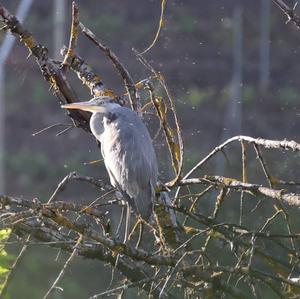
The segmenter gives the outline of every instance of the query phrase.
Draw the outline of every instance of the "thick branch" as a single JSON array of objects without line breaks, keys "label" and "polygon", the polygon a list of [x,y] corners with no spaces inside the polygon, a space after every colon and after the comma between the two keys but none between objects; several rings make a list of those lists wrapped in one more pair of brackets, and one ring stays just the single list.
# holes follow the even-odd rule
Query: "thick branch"
[{"label": "thick branch", "polygon": [[198,178],[184,179],[180,181],[179,185],[184,186],[184,185],[203,184],[208,185],[206,184],[211,184],[219,188],[226,188],[235,190],[244,191],[251,193],[254,195],[258,195],[263,196],[277,200],[281,201],[289,205],[294,206],[300,207],[300,194],[289,193],[285,190],[279,190],[271,188],[261,186],[256,184],[244,183],[235,179],[218,176],[205,176],[202,178]]},{"label": "thick branch", "polygon": [[[105,248],[99,244],[86,241],[78,246],[78,255],[90,259],[95,259],[103,262],[108,263],[112,266],[117,268],[123,275],[133,282],[137,282],[143,279],[148,279],[147,274],[138,267],[135,262],[131,261],[125,257],[119,256],[110,251],[105,250]],[[47,245],[56,248],[58,248],[71,253],[76,240],[74,240],[68,236],[61,233],[61,231],[50,229],[46,226],[43,226],[39,223],[31,221],[19,224],[15,227],[16,233],[23,235],[24,233],[28,234],[32,234],[32,238],[41,241]],[[158,296],[160,289],[154,290],[151,289],[151,283],[139,286],[148,292],[152,291],[154,295]],[[115,262],[118,257],[118,263]],[[167,297],[166,293],[163,298]]]},{"label": "thick branch", "polygon": [[[2,195],[0,198],[0,203],[5,206],[13,205],[18,206],[24,207],[37,210],[37,215],[40,214],[43,216],[52,220],[57,224],[65,227],[69,229],[77,232],[85,237],[90,238],[100,243],[105,247],[115,252],[126,255],[136,260],[140,260],[152,265],[175,265],[175,259],[171,257],[158,255],[152,255],[141,249],[136,249],[130,246],[123,243],[118,242],[114,240],[104,236],[93,229],[87,225],[79,224],[75,221],[68,218],[56,210],[51,208],[51,205],[59,205],[59,203],[46,204],[42,204],[37,201],[32,201],[26,200],[22,198],[16,198],[8,196]],[[84,207],[79,211],[88,214],[93,213],[93,209],[88,207]],[[72,204],[69,206],[73,209],[79,208],[78,205]],[[62,210],[64,208],[61,206]]]},{"label": "thick branch", "polygon": [[[109,96],[115,99],[120,105],[124,105],[124,101],[115,95],[112,90],[105,88],[101,78],[98,74],[96,74],[92,67],[88,64],[74,51],[72,53],[72,59],[70,62],[69,67],[76,73],[78,77],[82,82],[83,84],[89,88],[92,95],[96,97],[97,96]],[[64,46],[61,50],[61,54],[65,56],[68,52],[68,48]]]},{"label": "thick branch", "polygon": [[[77,101],[77,97],[63,73],[59,66],[50,59],[48,57],[48,50],[43,46],[36,41],[32,34],[23,27],[16,17],[11,14],[4,6],[0,4],[0,16],[3,20],[6,26],[5,28],[11,31],[11,33],[19,37],[21,42],[27,47],[30,52],[36,59],[36,61],[39,66],[44,77],[50,84],[53,89],[54,87],[54,93],[58,98],[61,103],[69,103]],[[71,110],[67,113],[75,122],[77,126],[82,128],[87,131],[90,131],[89,122],[90,114],[86,112],[77,110]],[[59,95],[61,94],[63,98]]]}]

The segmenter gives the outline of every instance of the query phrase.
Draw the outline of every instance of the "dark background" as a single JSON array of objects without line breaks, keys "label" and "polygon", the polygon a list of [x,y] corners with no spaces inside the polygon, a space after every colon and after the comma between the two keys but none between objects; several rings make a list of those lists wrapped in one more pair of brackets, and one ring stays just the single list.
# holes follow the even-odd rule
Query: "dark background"
[{"label": "dark background", "polygon": [[[300,31],[291,24],[285,25],[286,17],[271,3],[271,17],[267,20],[261,1],[232,0],[204,0],[174,1],[169,0],[167,4],[164,29],[156,45],[146,56],[156,69],[162,72],[175,99],[179,117],[181,121],[185,148],[185,171],[227,137],[240,134],[269,139],[292,139],[299,141],[300,112],[299,89],[299,62]],[[99,159],[100,153],[93,138],[81,130],[74,129],[56,138],[57,129],[52,129],[33,137],[31,133],[55,123],[69,122],[49,89],[48,83],[44,81],[33,58],[25,59],[29,52],[17,41],[6,65],[5,164],[5,193],[28,198],[38,197],[41,201],[46,201],[62,178],[71,171],[107,179],[103,164],[83,165],[89,161]],[[82,0],[78,2],[81,22],[92,29],[103,42],[112,48],[131,73],[136,82],[150,75],[137,60],[131,49],[143,50],[151,43],[157,28],[160,12],[160,1],[142,0],[125,0],[103,1]],[[55,260],[58,251],[43,247],[39,249],[33,247],[28,252],[11,285],[8,298],[41,298],[57,275],[66,257],[62,254]],[[57,292],[52,298],[86,298],[108,287],[110,279],[110,268],[102,266],[99,262],[77,259],[59,285],[65,289],[63,293]],[[49,48],[49,56],[56,56],[53,47],[53,18],[54,10],[52,1],[35,1],[24,24],[40,42]],[[79,54],[97,70],[107,87],[112,88],[118,95],[124,92],[122,81],[108,60],[81,34],[78,47]],[[274,171],[285,175],[284,179],[299,179],[299,156],[295,155],[293,160],[284,160],[285,156],[269,156]],[[262,19],[266,19],[270,29],[268,40],[270,55],[269,82],[261,81],[260,68],[267,62],[261,58]],[[67,200],[90,201],[98,194],[87,186],[72,184],[61,198]],[[239,73],[238,58],[242,54],[241,76],[238,90],[241,94],[236,98],[232,91],[233,77]],[[65,44],[68,43],[71,9],[71,1],[67,1],[65,28]],[[71,76],[80,98],[89,99],[89,93],[75,77]],[[242,48],[234,45],[234,30],[241,30]],[[1,1],[14,14],[19,1]],[[161,178],[169,176],[166,164],[161,161]],[[220,165],[212,165],[206,172],[213,175],[220,170]],[[232,16],[240,11],[242,16],[241,26],[237,25]],[[158,152],[163,150],[158,141],[156,147]],[[128,291],[128,298],[134,297]],[[294,1],[285,1],[291,5]],[[155,128],[150,131],[155,135]],[[237,112],[232,112],[234,106]]]}]

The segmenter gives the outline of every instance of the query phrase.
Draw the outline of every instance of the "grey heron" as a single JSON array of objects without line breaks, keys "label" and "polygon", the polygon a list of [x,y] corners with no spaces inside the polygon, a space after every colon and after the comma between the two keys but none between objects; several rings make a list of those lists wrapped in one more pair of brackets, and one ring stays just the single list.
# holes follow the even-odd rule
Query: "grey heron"
[{"label": "grey heron", "polygon": [[[92,133],[101,144],[101,152],[104,159],[105,166],[109,175],[111,184],[120,191],[137,215],[140,215],[144,220],[148,221],[152,214],[158,173],[157,159],[150,135],[145,125],[136,112],[120,105],[112,100],[112,98],[106,96],[104,97],[97,97],[85,102],[79,102],[62,105],[62,108],[69,109],[78,109],[91,112],[90,127]],[[127,208],[127,215],[130,213]]]}]

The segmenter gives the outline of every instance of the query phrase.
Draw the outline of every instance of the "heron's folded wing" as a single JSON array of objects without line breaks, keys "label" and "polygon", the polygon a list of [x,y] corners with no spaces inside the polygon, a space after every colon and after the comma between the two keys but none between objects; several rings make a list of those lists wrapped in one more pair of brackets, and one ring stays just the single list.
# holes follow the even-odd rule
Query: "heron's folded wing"
[{"label": "heron's folded wing", "polygon": [[157,178],[157,162],[151,139],[144,124],[140,121],[135,120],[130,122],[124,121],[120,118],[117,123],[112,124],[105,129],[102,140],[102,150],[105,160],[105,164],[110,176],[111,181],[117,181],[118,185],[134,200],[137,210],[144,219],[151,215],[154,197],[154,188]]}]

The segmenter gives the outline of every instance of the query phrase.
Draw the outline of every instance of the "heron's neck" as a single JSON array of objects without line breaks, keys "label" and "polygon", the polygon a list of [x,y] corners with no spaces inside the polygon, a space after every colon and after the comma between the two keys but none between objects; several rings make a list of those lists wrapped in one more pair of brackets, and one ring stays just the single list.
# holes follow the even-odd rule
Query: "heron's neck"
[{"label": "heron's neck", "polygon": [[93,135],[100,141],[101,137],[101,136],[103,133],[104,132],[103,119],[105,117],[106,113],[98,112],[96,112],[92,114],[90,121],[90,127]]},{"label": "heron's neck", "polygon": [[101,143],[101,136],[104,132],[105,128],[105,122],[107,125],[107,121],[110,123],[114,121],[116,119],[116,115],[115,113],[120,107],[118,104],[114,103],[108,103],[108,104],[101,108],[103,108],[103,109],[93,113],[91,118],[90,121],[90,127],[93,134]]}]

